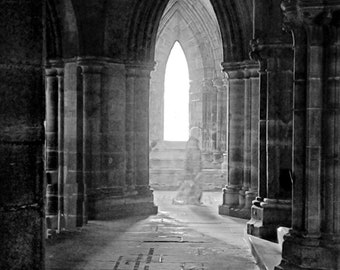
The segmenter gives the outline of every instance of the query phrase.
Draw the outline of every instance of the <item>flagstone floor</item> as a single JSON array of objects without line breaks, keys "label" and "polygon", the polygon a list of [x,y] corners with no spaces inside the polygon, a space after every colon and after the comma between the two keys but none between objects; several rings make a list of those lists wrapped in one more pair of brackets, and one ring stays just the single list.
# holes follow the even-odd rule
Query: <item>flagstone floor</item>
[{"label": "flagstone floor", "polygon": [[247,244],[244,239],[245,220],[218,215],[217,207],[221,202],[221,192],[204,192],[202,200],[203,204],[199,206],[189,206],[173,205],[172,200],[176,193],[165,191],[158,191],[154,192],[155,204],[159,206],[159,212],[156,216],[142,217],[136,217],[110,221],[90,221],[88,225],[77,231],[63,233],[54,239],[46,241],[46,269],[51,270],[71,269],[77,270],[160,270],[257,270],[258,268]]}]

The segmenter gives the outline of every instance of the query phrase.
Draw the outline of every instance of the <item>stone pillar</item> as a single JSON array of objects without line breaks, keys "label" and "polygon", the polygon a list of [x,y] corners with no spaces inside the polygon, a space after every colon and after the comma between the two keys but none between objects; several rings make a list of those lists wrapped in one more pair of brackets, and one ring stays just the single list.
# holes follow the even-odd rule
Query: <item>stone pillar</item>
[{"label": "stone pillar", "polygon": [[0,57],[1,61],[0,70],[0,120],[0,213],[0,269],[44,269],[44,238],[43,234],[44,228],[43,175],[44,115],[43,62],[43,13],[44,1],[0,1],[0,20],[1,44]]},{"label": "stone pillar", "polygon": [[244,163],[244,98],[245,90],[244,75],[242,63],[237,63],[235,64],[224,64],[224,70],[228,76],[229,86],[228,106],[229,110],[229,117],[227,130],[228,134],[228,144],[227,148],[228,156],[227,184],[223,192],[223,204],[219,208],[219,214],[234,215],[231,213],[239,207],[239,192],[243,184],[244,170],[243,161]]},{"label": "stone pillar", "polygon": [[251,100],[251,119],[250,128],[251,132],[250,137],[250,159],[251,157],[250,166],[250,183],[249,190],[245,192],[246,196],[245,201],[245,208],[250,210],[251,206],[252,206],[252,202],[256,197],[258,193],[258,168],[259,160],[258,156],[259,150],[258,152],[259,124],[259,75],[258,70],[259,68],[257,63],[254,67],[249,67],[250,76]]},{"label": "stone pillar", "polygon": [[83,222],[86,224],[88,218],[93,218],[97,210],[95,206],[95,201],[98,194],[96,193],[97,183],[100,183],[101,178],[105,177],[101,169],[102,154],[101,141],[102,143],[101,128],[101,116],[102,102],[101,98],[102,76],[103,63],[102,63],[96,59],[79,59],[79,64],[82,70],[83,103],[83,167],[83,173],[84,195],[83,208],[84,218]]},{"label": "stone pillar", "polygon": [[[245,204],[245,193],[249,190],[250,184],[250,179],[251,157],[251,100],[251,91],[250,72],[246,66],[244,73],[245,77],[244,78],[244,139],[243,156],[244,160],[243,181],[242,187],[239,193],[239,208],[243,208]],[[249,211],[250,214],[250,208]]]},{"label": "stone pillar", "polygon": [[125,124],[126,134],[125,138],[126,142],[126,186],[127,192],[136,193],[136,174],[135,167],[136,169],[135,159],[136,153],[134,139],[135,141],[135,130],[134,132],[135,124],[135,100],[134,89],[136,73],[135,69],[131,68],[132,69],[127,69],[126,76],[126,103]]},{"label": "stone pillar", "polygon": [[276,229],[280,226],[291,226],[291,183],[290,178],[291,162],[291,131],[292,119],[291,110],[292,106],[291,101],[292,97],[291,92],[292,84],[292,46],[289,42],[289,36],[282,34],[280,20],[276,20],[280,14],[279,2],[275,5],[267,5],[265,1],[259,0],[254,7],[255,11],[254,28],[254,35],[255,39],[252,42],[252,48],[251,57],[260,62],[260,95],[259,150],[259,197],[253,203],[251,214],[251,219],[247,225],[247,229],[248,233],[254,235],[270,240],[276,241],[277,235]]},{"label": "stone pillar", "polygon": [[340,101],[338,93],[338,72],[339,60],[336,56],[339,52],[339,3],[331,3],[326,9],[318,2],[308,6],[303,6],[299,3],[284,2],[282,6],[284,10],[288,29],[292,32],[295,41],[294,78],[293,145],[293,168],[292,172],[293,184],[293,209],[292,228],[284,238],[281,264],[274,269],[322,269],[331,270],[340,268],[340,223],[339,198],[340,198],[338,161],[339,149],[339,109]]},{"label": "stone pillar", "polygon": [[59,62],[56,67],[57,71],[58,85],[58,221],[57,232],[59,233],[65,227],[64,214],[64,194],[63,196],[64,188],[64,67]]},{"label": "stone pillar", "polygon": [[[265,71],[266,69],[266,63],[261,62],[260,66],[259,75],[259,112],[258,135],[258,196],[256,200],[259,202],[263,201],[267,194],[267,190],[266,177],[267,170],[266,141],[266,120],[267,98],[267,75]],[[255,206],[260,204],[255,202]]]},{"label": "stone pillar", "polygon": [[[292,81],[291,60],[290,56],[292,52],[291,47],[283,44],[279,48],[271,45],[266,54],[266,70],[264,71],[266,78],[266,85],[260,81],[260,87],[264,87],[266,89],[260,89],[260,100],[266,91],[266,114],[265,121],[260,120],[260,181],[259,190],[260,198],[254,202],[252,209],[252,219],[248,223],[248,233],[254,235],[271,240],[276,240],[276,230],[278,226],[285,226],[289,227],[291,224],[291,187],[289,173],[291,166],[291,114],[291,91]],[[263,116],[261,110],[263,109],[260,104],[260,119]],[[264,167],[266,168],[265,177],[263,182]],[[261,74],[260,80],[265,76]],[[266,163],[265,167],[262,162]]]},{"label": "stone pillar", "polygon": [[227,78],[223,78],[224,98],[224,106],[225,110],[224,113],[224,132],[223,137],[224,135],[224,150],[222,155],[223,157],[223,161],[221,165],[223,176],[227,177],[228,167],[228,146],[229,136],[228,132],[229,122],[229,104],[228,100],[229,94],[229,83]]},{"label": "stone pillar", "polygon": [[83,86],[82,69],[78,66],[77,62],[65,62],[64,81],[64,121],[64,148],[64,170],[63,193],[63,208],[65,228],[70,230],[83,225],[84,218],[84,193],[83,170]]},{"label": "stone pillar", "polygon": [[149,93],[150,73],[153,68],[153,65],[149,66],[139,66],[135,68],[134,87],[133,91],[134,93],[134,118],[135,122],[134,129],[135,162],[136,180],[136,189],[138,194],[152,197],[152,193],[149,186],[149,127],[148,123],[149,115]]},{"label": "stone pillar", "polygon": [[213,143],[212,136],[214,128],[213,124],[214,114],[214,100],[215,90],[213,84],[211,80],[205,79],[202,83],[202,109],[203,107],[202,116],[203,114],[202,121],[202,136],[203,138],[202,143],[202,147],[203,167],[209,167],[209,165],[213,160]]},{"label": "stone pillar", "polygon": [[145,214],[153,214],[157,213],[157,208],[153,203],[153,195],[149,185],[149,93],[150,73],[153,67],[153,64],[141,64],[130,64],[126,66],[127,74],[126,81],[127,79],[127,99],[128,101],[126,109],[126,132],[127,169],[127,182],[130,186],[130,190],[135,190],[136,200],[131,202],[135,215],[142,212]]},{"label": "stone pillar", "polygon": [[46,106],[45,127],[45,162],[46,184],[46,229],[47,237],[49,237],[56,232],[58,224],[58,86],[57,69],[53,67],[50,67],[45,69],[46,87],[45,102]]},{"label": "stone pillar", "polygon": [[[190,121],[189,125],[190,129],[194,127],[197,127],[202,128],[203,124],[203,113],[202,102],[203,98],[201,88],[201,82],[197,81],[190,81],[190,87],[189,92],[190,98],[190,110],[189,108]],[[202,149],[202,137],[198,139],[200,139],[200,144],[201,144],[200,148]]]},{"label": "stone pillar", "polygon": [[213,80],[213,84],[216,89],[216,137],[215,144],[216,144],[214,153],[213,154],[215,163],[222,163],[223,159],[223,158],[222,154],[225,148],[225,134],[224,136],[225,129],[224,125],[225,109],[225,93],[223,84],[223,80],[220,78],[218,78]]},{"label": "stone pillar", "polygon": [[63,70],[62,64],[57,60],[49,60],[50,67],[46,69],[46,92],[45,96],[46,102],[46,111],[45,138],[46,152],[45,156],[46,186],[46,232],[48,237],[54,233],[59,232],[62,226],[63,202],[63,163],[64,158],[63,147],[63,133],[64,125],[63,120],[64,114],[63,103],[64,99]]}]

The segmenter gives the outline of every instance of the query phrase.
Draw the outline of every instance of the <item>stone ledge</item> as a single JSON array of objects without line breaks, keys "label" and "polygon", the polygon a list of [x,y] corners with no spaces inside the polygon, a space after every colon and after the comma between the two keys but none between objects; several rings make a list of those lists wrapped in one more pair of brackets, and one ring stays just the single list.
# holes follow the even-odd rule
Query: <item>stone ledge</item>
[{"label": "stone ledge", "polygon": [[158,207],[154,205],[152,201],[152,197],[146,197],[136,196],[134,197],[128,197],[112,198],[114,197],[89,202],[89,219],[96,220],[108,220],[132,216],[151,215],[155,215],[158,211]]},{"label": "stone ledge", "polygon": [[244,238],[249,245],[251,249],[252,254],[256,260],[257,264],[261,270],[273,270],[276,266],[280,264],[281,260],[281,248],[278,244],[250,235],[245,232]]}]

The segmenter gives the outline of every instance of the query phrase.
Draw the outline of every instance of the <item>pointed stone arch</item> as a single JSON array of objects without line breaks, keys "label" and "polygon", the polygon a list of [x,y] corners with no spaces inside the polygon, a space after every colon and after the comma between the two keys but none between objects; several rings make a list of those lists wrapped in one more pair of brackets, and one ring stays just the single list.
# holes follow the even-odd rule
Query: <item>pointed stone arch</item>
[{"label": "pointed stone arch", "polygon": [[[247,0],[242,3],[236,0],[210,0],[216,15],[219,26],[222,30],[221,32],[223,44],[223,56],[224,61],[240,61],[248,59],[248,45],[251,38],[252,20],[251,14],[252,0]],[[132,10],[129,26],[129,34],[127,42],[128,49],[127,53],[129,61],[149,62],[154,60],[154,54],[158,27],[169,1],[152,0],[152,1],[142,0],[144,1],[137,1]]]}]

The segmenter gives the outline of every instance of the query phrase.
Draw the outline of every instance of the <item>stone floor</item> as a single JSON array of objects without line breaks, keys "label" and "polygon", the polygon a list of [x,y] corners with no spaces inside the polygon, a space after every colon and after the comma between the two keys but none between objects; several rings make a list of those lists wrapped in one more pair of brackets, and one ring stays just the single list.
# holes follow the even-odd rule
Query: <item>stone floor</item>
[{"label": "stone floor", "polygon": [[86,226],[78,231],[72,232],[65,232],[54,239],[46,241],[46,269],[76,269],[147,270],[228,270],[254,270],[258,268],[248,246],[243,237],[246,220],[243,220],[217,215],[217,205],[221,203],[221,192],[207,192],[203,194],[202,206],[187,206],[173,205],[171,202],[176,192],[158,191],[155,194],[155,202],[159,207],[159,215],[147,217],[137,217],[111,221],[92,221]]}]

